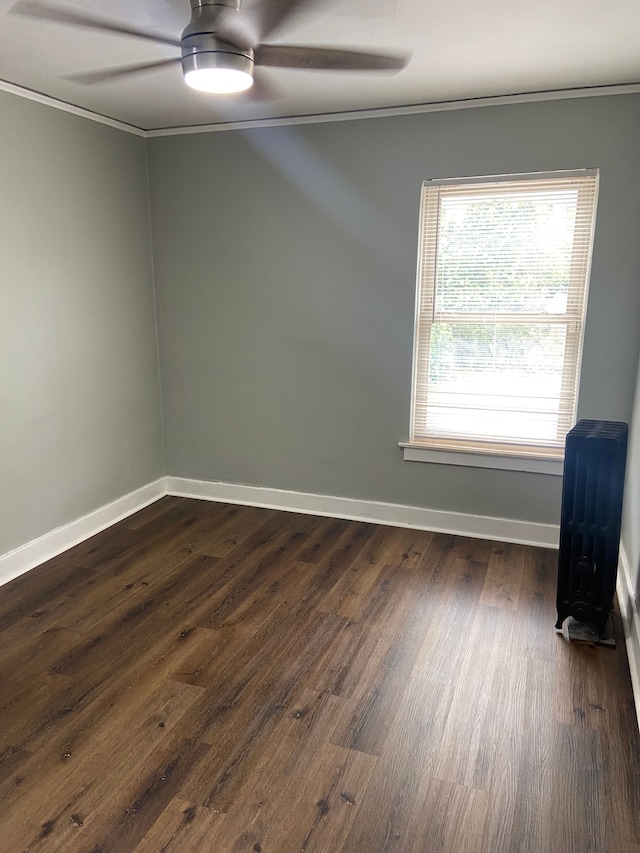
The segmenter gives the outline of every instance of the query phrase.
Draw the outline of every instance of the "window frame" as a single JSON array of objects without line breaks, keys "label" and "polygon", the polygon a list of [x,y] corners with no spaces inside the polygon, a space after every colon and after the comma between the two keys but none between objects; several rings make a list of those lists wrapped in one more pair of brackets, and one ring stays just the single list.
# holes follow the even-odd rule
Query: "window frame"
[{"label": "window frame", "polygon": [[[406,460],[536,471],[542,473],[561,474],[564,454],[564,436],[575,422],[576,416],[588,293],[597,209],[599,178],[598,168],[560,171],[428,180],[423,182],[420,203],[420,226],[418,247],[409,441],[401,443]],[[590,213],[588,247],[586,252],[573,251],[569,279],[580,282],[579,287],[568,287],[567,307],[564,314],[498,314],[491,312],[449,312],[436,310],[436,285],[440,196],[443,191],[487,184],[503,187],[530,181],[551,182],[557,180],[589,179],[590,186],[578,187],[576,222]],[[417,428],[417,420],[426,423],[430,341],[434,321],[468,323],[488,319],[506,324],[510,323],[562,325],[566,331],[560,398],[571,401],[572,411],[559,411],[556,435],[556,445],[536,444],[528,440],[516,441],[494,441],[481,438],[458,438],[426,433]],[[428,229],[427,220],[436,226]]]}]

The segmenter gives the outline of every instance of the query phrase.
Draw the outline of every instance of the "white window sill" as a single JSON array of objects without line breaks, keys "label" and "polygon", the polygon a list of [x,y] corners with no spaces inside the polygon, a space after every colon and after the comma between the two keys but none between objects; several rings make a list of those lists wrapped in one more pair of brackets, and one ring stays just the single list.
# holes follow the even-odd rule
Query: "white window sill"
[{"label": "white window sill", "polygon": [[475,453],[471,452],[430,448],[400,443],[403,449],[405,461],[432,463],[528,472],[562,476],[564,463],[564,459],[554,459],[526,456],[517,456],[495,453]]}]

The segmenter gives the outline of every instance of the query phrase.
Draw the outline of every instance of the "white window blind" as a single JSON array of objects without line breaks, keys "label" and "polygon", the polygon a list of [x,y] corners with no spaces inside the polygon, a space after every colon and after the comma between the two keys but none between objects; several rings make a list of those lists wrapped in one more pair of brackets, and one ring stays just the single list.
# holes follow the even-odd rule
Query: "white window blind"
[{"label": "white window blind", "polygon": [[562,458],[565,436],[575,421],[578,385],[598,183],[598,170],[427,182],[423,183],[418,271],[412,409],[410,445],[425,447]]}]

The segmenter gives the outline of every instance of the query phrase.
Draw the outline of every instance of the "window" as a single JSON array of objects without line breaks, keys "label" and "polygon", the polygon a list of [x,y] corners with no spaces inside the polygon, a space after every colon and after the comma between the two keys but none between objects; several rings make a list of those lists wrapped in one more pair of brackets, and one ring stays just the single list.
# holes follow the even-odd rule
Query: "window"
[{"label": "window", "polygon": [[423,184],[418,269],[410,442],[406,447],[562,460],[566,433],[574,425],[598,184],[597,170],[430,181]]}]

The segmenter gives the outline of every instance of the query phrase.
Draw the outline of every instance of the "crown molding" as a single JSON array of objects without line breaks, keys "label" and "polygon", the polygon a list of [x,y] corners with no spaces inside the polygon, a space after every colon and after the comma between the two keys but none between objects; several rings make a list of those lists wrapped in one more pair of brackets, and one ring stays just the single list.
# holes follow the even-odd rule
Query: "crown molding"
[{"label": "crown molding", "polygon": [[91,111],[0,79],[0,90],[16,95],[143,138],[150,138],[271,127],[335,122],[467,109],[481,107],[614,95],[636,94],[640,92],[640,82],[621,84],[608,84],[599,86],[539,91],[492,96],[455,99],[443,101],[306,115],[298,115],[224,122],[213,124],[145,129]]},{"label": "crown molding", "polygon": [[147,130],[145,134],[147,138],[235,130],[357,120],[476,108],[480,107],[593,97],[597,96],[635,94],[640,93],[640,82],[569,89],[563,89],[461,99],[339,112],[268,118],[181,127],[171,127]]},{"label": "crown molding", "polygon": [[0,79],[0,90],[74,115],[141,137],[146,137],[147,131],[137,127],[80,107]]}]

